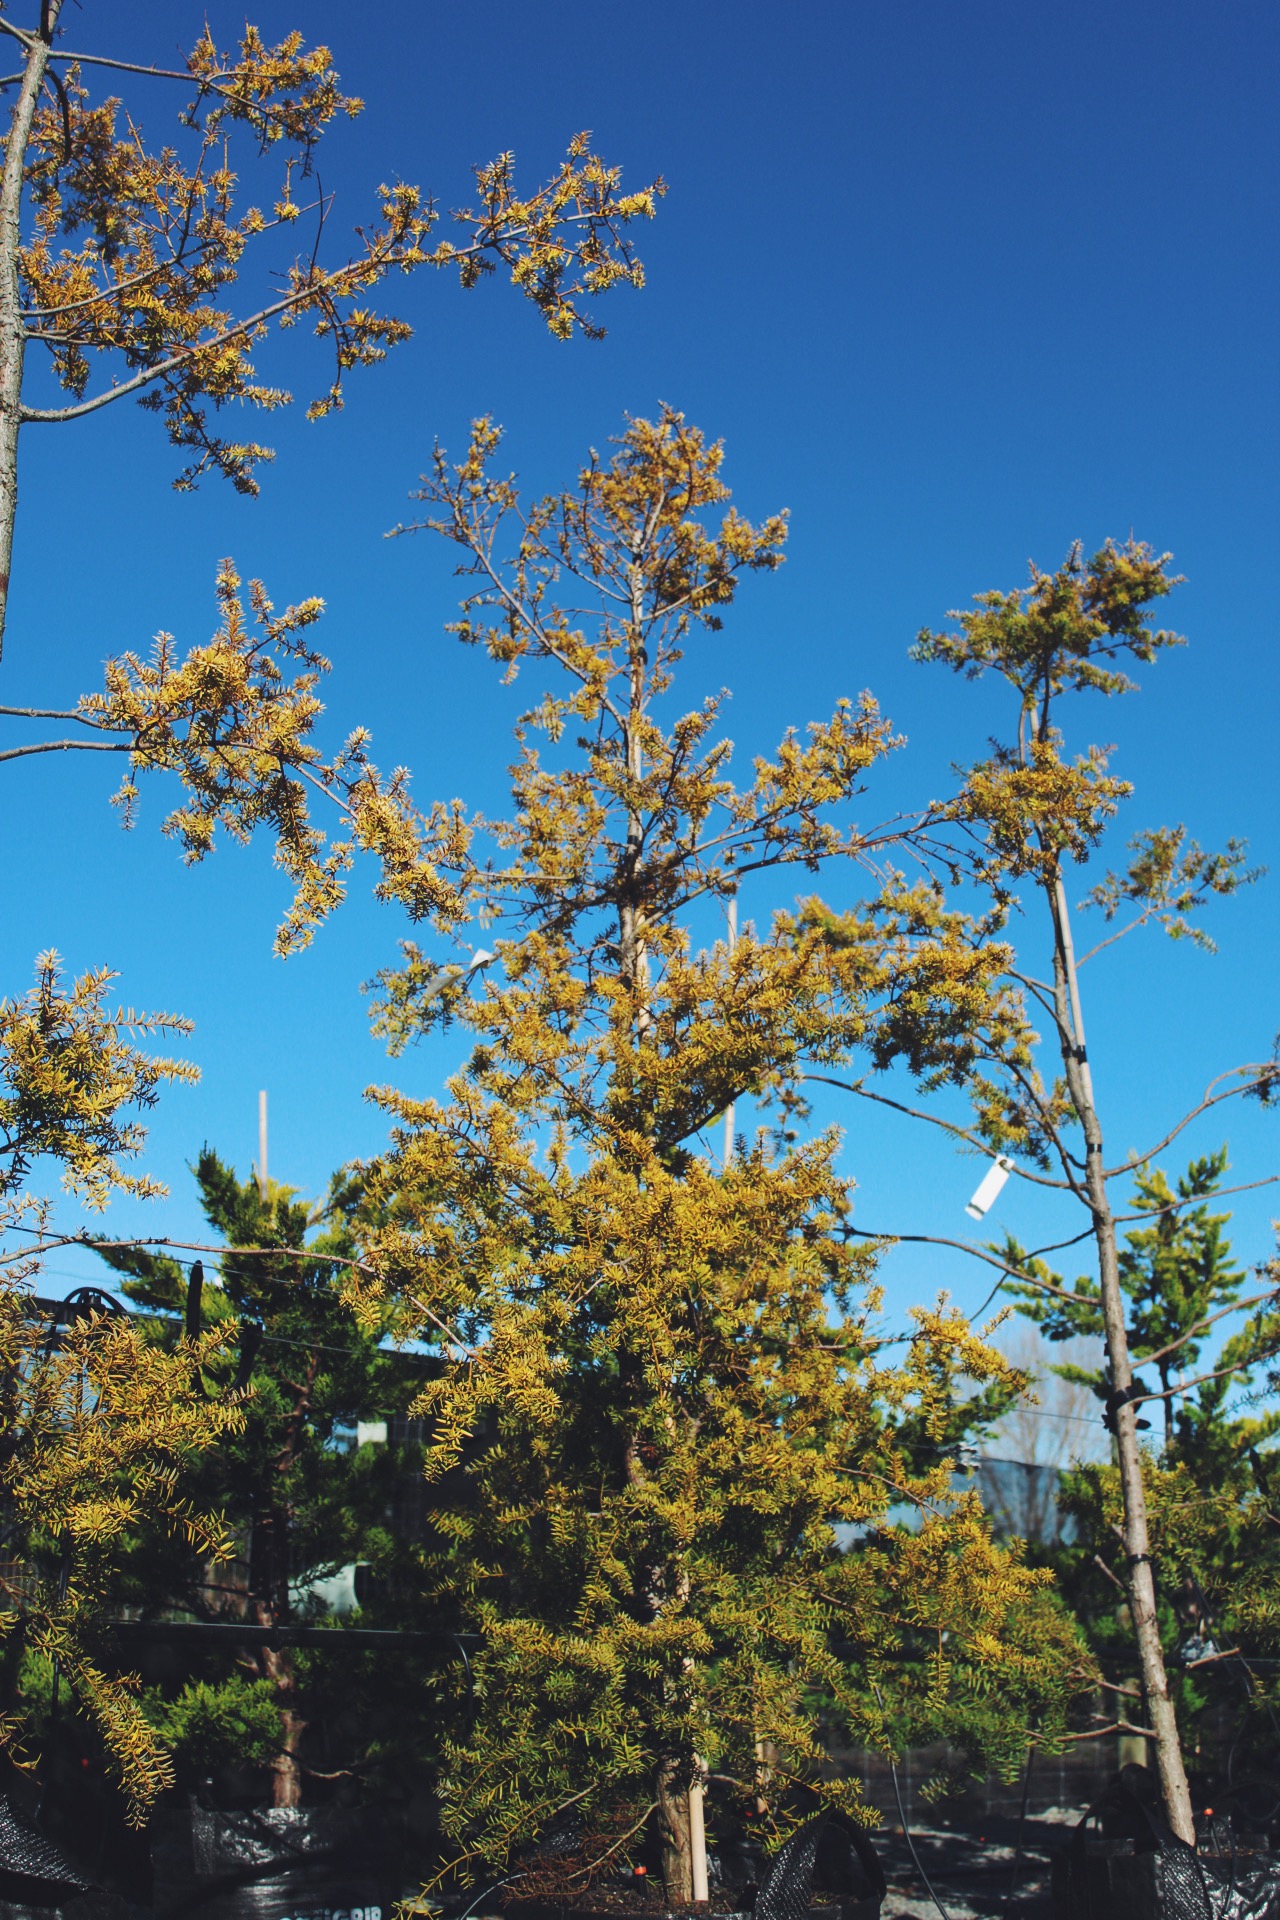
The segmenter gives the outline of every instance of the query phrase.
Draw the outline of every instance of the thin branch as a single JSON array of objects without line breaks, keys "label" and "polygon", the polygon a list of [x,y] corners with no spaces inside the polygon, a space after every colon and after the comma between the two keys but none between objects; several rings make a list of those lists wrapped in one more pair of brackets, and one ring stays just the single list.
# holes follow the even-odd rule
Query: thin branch
[{"label": "thin branch", "polygon": [[116,752],[130,752],[133,747],[133,741],[113,742],[91,742],[80,739],[67,739],[28,745],[0,751],[0,762],[53,751],[73,750]]},{"label": "thin branch", "polygon": [[[1200,1104],[1188,1112],[1162,1140],[1149,1150],[1105,1171],[1103,1177],[1109,1179],[1147,1164],[1158,1155],[1198,1116],[1226,1100],[1249,1092],[1263,1079],[1276,1071],[1273,1067],[1265,1067],[1259,1063],[1250,1063],[1226,1071],[1211,1082]],[[1232,1086],[1214,1095],[1211,1088],[1230,1078],[1239,1078],[1246,1075],[1251,1076],[1245,1085]]]},{"label": "thin branch", "polygon": [[1139,1736],[1153,1741],[1157,1736],[1151,1729],[1138,1726],[1123,1720],[1118,1720],[1102,1726],[1077,1733],[1062,1736],[1065,1743],[1075,1743],[1102,1738],[1117,1733]]},{"label": "thin branch", "polygon": [[1099,942],[1082,957],[1077,960],[1077,970],[1098,953],[1144,925],[1157,909],[1153,906],[1146,910],[1135,920]]},{"label": "thin branch", "polygon": [[1164,1391],[1133,1395],[1133,1402],[1170,1400],[1190,1392],[1193,1388],[1223,1378],[1228,1378],[1240,1373],[1264,1360],[1274,1358],[1280,1351],[1280,1338],[1276,1343],[1231,1365],[1211,1371],[1181,1382]]},{"label": "thin branch", "polygon": [[1236,1312],[1242,1312],[1249,1307],[1263,1302],[1277,1300],[1279,1290],[1271,1289],[1266,1292],[1230,1303],[1217,1311],[1193,1322],[1182,1334],[1165,1346],[1153,1352],[1132,1356],[1134,1366],[1157,1363],[1184,1345],[1219,1319]]},{"label": "thin branch", "polygon": [[1012,968],[1007,968],[1008,977],[1015,980],[1029,992],[1050,1018],[1054,1018],[1054,1009],[1051,994],[1051,989],[1031,976],[1023,974]]},{"label": "thin branch", "polygon": [[85,716],[75,710],[54,710],[23,707],[0,706],[0,717],[29,718],[50,718],[100,728],[101,730],[103,723]]},{"label": "thin branch", "polygon": [[315,294],[315,289],[306,288],[290,295],[243,321],[210,338],[194,342],[166,360],[150,368],[144,368],[131,379],[108,389],[90,399],[65,408],[49,409],[21,408],[21,423],[57,424],[85,417],[179,369],[201,352],[212,351],[237,339],[246,337],[268,320],[296,307]]},{"label": "thin branch", "polygon": [[[208,83],[201,81],[189,70],[172,70],[114,59],[104,56],[55,50],[51,49],[49,57],[73,64],[92,65],[118,71],[131,72],[150,77],[165,77],[192,83],[203,90]],[[214,86],[210,90],[223,93],[230,90]]]},{"label": "thin branch", "polygon": [[[1096,1684],[1100,1690],[1104,1690],[1125,1698],[1142,1699],[1141,1689],[1098,1679]],[[1120,1590],[1124,1592],[1123,1585],[1101,1559],[1095,1555],[1096,1562]]]},{"label": "thin branch", "polygon": [[1189,1669],[1214,1663],[1229,1659],[1245,1659],[1239,1647],[1210,1654],[1206,1654],[1195,1659],[1184,1663],[1185,1668]]},{"label": "thin branch", "polygon": [[[1123,1583],[1115,1573],[1102,1558],[1099,1554],[1095,1553],[1092,1557],[1093,1562],[1124,1597],[1127,1601],[1129,1596]],[[1120,1693],[1132,1691],[1124,1688],[1108,1686],[1107,1690]]]},{"label": "thin branch", "polygon": [[[830,1085],[887,1106],[907,1116],[928,1122],[975,1147],[992,1158],[991,1146],[970,1130],[923,1110],[914,1109],[883,1094],[874,1091],[860,1083],[847,1083],[825,1075],[808,1073],[802,1076],[804,1081]],[[1012,1170],[1015,1175],[1032,1183],[1062,1191],[1074,1191],[1070,1182],[1031,1172],[1016,1163]]]},{"label": "thin branch", "polygon": [[[129,278],[113,284],[79,300],[68,302],[64,305],[46,308],[21,308],[21,314],[24,322],[48,318],[62,318],[81,309],[112,301],[127,292],[173,270],[184,263],[184,256],[180,247],[169,259],[161,261]],[[31,340],[58,341],[59,337],[37,329],[26,336]],[[202,242],[197,250],[197,256],[212,249],[213,242]],[[263,232],[280,222],[264,224]]]},{"label": "thin branch", "polygon": [[[318,285],[310,283],[210,338],[193,341],[179,352],[152,367],[141,369],[137,375],[86,400],[64,408],[48,409],[22,407],[20,417],[22,424],[60,424],[87,416],[177,370],[201,353],[211,352],[239,338],[250,336],[268,321],[325,296],[329,288],[357,264],[362,271],[380,264],[376,255],[326,273]],[[527,224],[517,224],[462,247],[453,248],[448,260],[450,265],[518,239],[527,232]],[[564,226],[586,224],[593,216],[587,212],[563,215]]]},{"label": "thin branch", "polygon": [[[70,1235],[40,1236],[39,1245],[26,1251],[22,1258],[42,1259],[46,1253],[60,1247],[78,1245],[95,1250],[141,1250],[152,1246],[215,1255],[224,1259],[249,1256],[290,1258],[322,1262],[380,1277],[370,1264],[354,1257],[288,1247],[243,1247],[185,1242],[161,1236],[110,1241],[96,1238],[84,1230]],[[462,1336],[415,1295],[405,1294],[428,1321],[467,1357],[474,1357],[476,1351]],[[22,1227],[17,1223],[8,1223],[17,1230],[39,1235],[39,1229]],[[0,1259],[1,1266],[19,1256],[10,1255]]]},{"label": "thin branch", "polygon": [[[1006,1276],[1068,1302],[1096,1307],[1098,1303],[1094,1297],[1063,1290],[1011,1266],[972,1244],[940,1236],[916,1234],[875,1233],[849,1226],[844,1232],[888,1244],[909,1243],[922,1243],[943,1245],[963,1251],[993,1267]],[[1091,1228],[1083,1231],[1076,1239],[1088,1238],[1092,1232]],[[1073,1240],[1058,1245],[1072,1245]],[[1040,1251],[1056,1250],[1048,1247]]]},{"label": "thin branch", "polygon": [[1158,1208],[1141,1209],[1132,1213],[1113,1216],[1117,1225],[1152,1220],[1200,1204],[1208,1198],[1218,1199],[1280,1182],[1280,1175],[1272,1175],[1253,1181],[1224,1188],[1214,1187],[1209,1194],[1194,1194],[1183,1197]]}]

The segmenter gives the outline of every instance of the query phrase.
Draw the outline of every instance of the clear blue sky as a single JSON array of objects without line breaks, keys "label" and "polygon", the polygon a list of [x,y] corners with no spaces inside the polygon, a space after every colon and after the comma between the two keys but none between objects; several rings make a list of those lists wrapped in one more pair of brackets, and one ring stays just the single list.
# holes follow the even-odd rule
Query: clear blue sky
[{"label": "clear blue sky", "polygon": [[[929,0],[906,5],[492,5],[479,12],[392,0],[375,10],[272,0],[251,14],[271,37],[293,25],[329,43],[366,116],[327,142],[321,169],[336,235],[369,212],[373,184],[400,174],[458,205],[474,164],[512,146],[530,183],[546,174],[579,127],[638,185],[662,172],[671,191],[640,240],[650,285],[604,302],[605,343],[555,345],[510,289],[419,279],[394,292],[417,337],[380,370],[353,378],[346,414],[310,428],[297,416],[261,430],[280,450],[257,504],[211,482],[194,497],[169,490],[175,464],[152,419],[127,403],[76,427],[26,431],[14,590],[0,700],[60,706],[96,682],[103,656],[169,629],[186,644],[213,630],[213,572],[223,553],[284,600],[323,595],[334,731],[370,724],[381,764],[412,764],[419,794],[499,805],[511,704],[486,664],[442,635],[456,598],[446,557],[421,540],[385,543],[435,437],[456,447],[481,411],[505,423],[511,460],[538,489],[567,482],[588,447],[667,399],[728,444],[727,476],[748,515],[792,509],[787,567],[747,589],[721,636],[690,651],[685,695],[731,686],[730,729],[743,758],[869,686],[911,743],[865,804],[869,819],[932,793],[1007,720],[993,694],[906,662],[912,636],[984,587],[1021,585],[1028,557],[1053,566],[1071,543],[1130,533],[1172,550],[1187,579],[1170,616],[1193,643],[1158,666],[1143,693],[1091,721],[1137,789],[1124,830],[1182,818],[1208,843],[1244,831],[1274,875],[1217,915],[1220,957],[1154,944],[1119,954],[1096,982],[1090,1013],[1095,1070],[1116,1148],[1144,1146],[1219,1068],[1266,1054],[1277,1026],[1276,517],[1280,17],[1271,5],[1078,4],[1069,8]],[[169,1095],[154,1117],[149,1166],[172,1184],[172,1202],[111,1213],[118,1230],[190,1232],[196,1223],[185,1166],[206,1139],[248,1169],[260,1085],[271,1090],[272,1171],[314,1192],[341,1160],[378,1149],[384,1126],[361,1092],[374,1079],[434,1090],[452,1063],[446,1043],[389,1067],[368,1034],[357,985],[392,955],[400,921],[368,902],[366,876],[309,953],[284,965],[269,950],[286,894],[263,849],[226,848],[192,873],[157,832],[164,790],[145,792],[138,830],[126,837],[106,803],[112,762],[7,765],[0,992],[21,991],[37,949],[54,944],[75,968],[109,961],[127,1001],[191,1014],[201,1087]],[[860,1221],[877,1228],[960,1233],[976,1166],[864,1111],[843,1114]],[[135,0],[124,10],[87,1],[66,15],[75,45],[167,63],[208,17],[224,41],[244,16],[219,0]],[[894,1310],[948,1283],[969,1303],[983,1291],[957,1261],[902,1248],[884,1270]],[[1193,1144],[1232,1143],[1236,1179],[1260,1179],[1277,1165],[1277,1123],[1254,1113],[1212,1125]],[[1238,1203],[1237,1252],[1265,1255],[1275,1189]],[[129,99],[153,138],[166,134],[175,99],[159,84],[129,82]],[[1011,1188],[997,1220],[1032,1240],[1055,1220]],[[326,379],[319,359],[286,375],[303,397]],[[86,1269],[60,1255],[46,1284]]]}]

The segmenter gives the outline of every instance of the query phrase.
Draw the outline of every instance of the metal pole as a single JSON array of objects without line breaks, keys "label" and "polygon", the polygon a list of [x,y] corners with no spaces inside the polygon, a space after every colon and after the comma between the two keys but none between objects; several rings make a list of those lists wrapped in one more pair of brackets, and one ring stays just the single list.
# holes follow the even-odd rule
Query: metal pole
[{"label": "metal pole", "polygon": [[264,1205],[268,1198],[268,1096],[266,1090],[260,1090],[258,1098],[258,1127],[259,1137],[258,1182],[260,1199]]}]

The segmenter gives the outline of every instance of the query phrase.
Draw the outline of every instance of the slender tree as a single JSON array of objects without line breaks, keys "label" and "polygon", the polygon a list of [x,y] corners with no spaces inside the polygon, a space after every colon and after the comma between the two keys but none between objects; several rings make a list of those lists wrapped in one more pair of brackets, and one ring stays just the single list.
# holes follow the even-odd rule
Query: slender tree
[{"label": "slender tree", "polygon": [[[705,1790],[767,1826],[814,1792],[858,1810],[857,1787],[824,1779],[820,1702],[860,1737],[887,1742],[911,1670],[918,1721],[1002,1673],[1010,1728],[1030,1699],[1063,1694],[1069,1636],[1020,1558],[994,1547],[976,1501],[953,1495],[946,1446],[958,1374],[1012,1384],[1011,1370],[946,1305],[919,1313],[905,1350],[886,1346],[868,1254],[853,1245],[835,1138],[761,1129],[720,1160],[722,1116],[737,1100],[788,1088],[806,1064],[845,1058],[866,1019],[821,933],[793,942],[788,922],[717,939],[725,903],[759,876],[870,856],[849,808],[892,739],[869,696],[783,743],[736,786],[714,696],[684,712],[668,696],[685,646],[715,634],[744,574],[778,566],[784,521],[753,526],[729,504],[720,449],[670,411],[631,423],[610,460],[591,456],[574,489],[525,505],[496,465],[498,432],[482,421],[457,468],[440,455],[422,493],[428,525],[456,544],[469,591],[455,633],[506,669],[540,676],[518,730],[510,818],[471,823],[468,853],[448,874],[502,961],[473,990],[413,944],[379,982],[378,1020],[396,1048],[442,1019],[458,1023],[474,1044],[445,1101],[383,1093],[396,1125],[393,1150],[372,1170],[364,1271],[419,1308],[448,1360],[421,1402],[435,1424],[431,1472],[462,1462],[465,1498],[442,1501],[438,1588],[481,1633],[442,1782],[446,1823],[465,1861],[509,1860],[566,1816],[581,1824],[569,1881],[581,1887],[604,1862],[650,1845],[672,1901],[707,1896],[698,1874]],[[915,1504],[924,1522],[914,1534],[886,1523],[895,1502]],[[832,1522],[843,1522],[861,1549],[841,1555]]]},{"label": "slender tree", "polygon": [[[1123,1507],[1124,1583],[1133,1620],[1150,1734],[1171,1824],[1187,1840],[1194,1838],[1186,1776],[1160,1641],[1138,1406],[1149,1394],[1134,1377],[1134,1343],[1113,1191],[1168,1147],[1195,1117],[1239,1096],[1271,1097],[1280,1085],[1275,1062],[1247,1063],[1220,1076],[1195,1107],[1148,1149],[1108,1164],[1100,1099],[1085,1035],[1081,971],[1116,942],[1149,925],[1211,946],[1194,919],[1203,905],[1248,881],[1242,842],[1206,854],[1178,826],[1145,832],[1132,842],[1130,864],[1094,885],[1086,902],[1118,925],[1080,955],[1068,893],[1069,866],[1088,863],[1128,788],[1094,746],[1071,760],[1061,728],[1063,711],[1074,695],[1118,696],[1132,688],[1124,664],[1149,664],[1179,638],[1149,624],[1149,611],[1172,589],[1168,560],[1133,542],[1085,557],[1078,546],[1053,575],[1034,570],[1027,591],[984,593],[951,631],[921,634],[914,656],[974,678],[995,675],[1012,693],[1016,730],[966,771],[956,796],[931,808],[913,836],[927,868],[918,883],[896,876],[866,908],[841,917],[814,902],[797,925],[805,938],[819,926],[880,997],[866,1036],[873,1072],[842,1084],[864,1098],[902,1107],[875,1079],[875,1072],[901,1062],[930,1093],[960,1086],[972,1100],[973,1120],[960,1125],[940,1109],[906,1108],[974,1147],[1015,1160],[1020,1177],[1069,1196],[1081,1207],[1097,1259],[1096,1285],[1078,1294],[1058,1286],[1028,1258],[971,1249],[1013,1280],[1033,1279],[1046,1299],[1100,1314],[1107,1349],[1107,1421],[1115,1436]],[[1040,909],[1043,963],[1014,949],[1010,930],[1020,887]],[[1196,1323],[1165,1344],[1170,1362],[1200,1337]],[[1040,1069],[1034,1023],[1045,1023],[1052,1064]],[[1165,1216],[1196,1205],[1191,1194]]]}]

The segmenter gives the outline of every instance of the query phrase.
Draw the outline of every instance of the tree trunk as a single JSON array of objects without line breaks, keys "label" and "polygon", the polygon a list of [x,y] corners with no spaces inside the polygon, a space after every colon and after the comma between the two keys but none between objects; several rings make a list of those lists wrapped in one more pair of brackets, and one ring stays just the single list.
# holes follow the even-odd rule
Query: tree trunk
[{"label": "tree trunk", "polygon": [[[291,1651],[264,1643],[257,1654],[260,1673],[272,1682],[280,1730],[280,1744],[271,1761],[273,1806],[295,1808],[302,1803],[302,1777],[298,1753],[306,1723],[301,1714],[295,1664]],[[288,1620],[288,1517],[271,1503],[255,1517],[252,1534],[250,1583],[256,1622],[265,1629],[273,1629]]]},{"label": "tree trunk", "polygon": [[1101,1301],[1112,1390],[1111,1402],[1122,1493],[1126,1583],[1137,1645],[1145,1701],[1167,1817],[1177,1835],[1194,1846],[1195,1834],[1189,1790],[1160,1642],[1136,1407],[1125,1396],[1134,1384],[1119,1268],[1115,1224],[1109,1203],[1103,1158],[1103,1138],[1093,1095],[1065,887],[1059,870],[1048,890],[1055,935],[1054,968],[1055,1012],[1069,1092],[1084,1134],[1086,1148],[1085,1187],[1098,1253]]},{"label": "tree trunk", "polygon": [[693,1855],[690,1826],[690,1795],[676,1762],[667,1760],[659,1770],[656,1786],[662,1871],[667,1902],[672,1907],[690,1904],[694,1898],[693,1875]]},{"label": "tree trunk", "polygon": [[3,649],[17,502],[17,442],[22,419],[22,388],[25,352],[25,328],[22,314],[19,263],[24,168],[35,115],[45,80],[50,48],[62,0],[46,0],[42,10],[42,32],[29,38],[20,92],[11,117],[0,184],[0,655]]},{"label": "tree trunk", "polygon": [[302,1773],[298,1752],[307,1723],[300,1713],[295,1664],[291,1650],[263,1647],[261,1656],[264,1671],[275,1687],[282,1742],[271,1762],[273,1807],[296,1808],[302,1804]]}]

